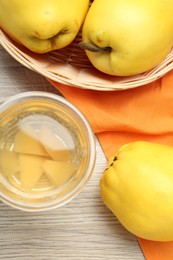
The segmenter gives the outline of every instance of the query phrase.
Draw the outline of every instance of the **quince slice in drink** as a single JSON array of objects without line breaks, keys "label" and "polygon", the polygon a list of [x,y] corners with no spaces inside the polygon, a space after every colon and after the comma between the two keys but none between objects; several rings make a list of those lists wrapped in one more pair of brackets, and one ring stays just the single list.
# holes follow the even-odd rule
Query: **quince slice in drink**
[{"label": "quince slice in drink", "polygon": [[22,188],[26,189],[30,189],[34,188],[41,177],[43,173],[43,168],[42,166],[45,159],[44,157],[32,155],[22,154],[19,155],[19,160],[20,174],[21,184]]},{"label": "quince slice in drink", "polygon": [[44,173],[45,173],[47,177],[50,181],[53,184],[57,187],[58,187],[65,184],[72,176],[75,170],[76,166],[74,163],[68,162],[64,162],[49,160],[45,160],[43,164]]},{"label": "quince slice in drink", "polygon": [[53,160],[58,161],[68,161],[71,159],[71,155],[70,152],[67,147],[64,143],[62,139],[61,139],[55,134],[51,128],[45,125],[43,125],[40,130],[39,135],[40,142],[41,142],[47,152]]},{"label": "quince slice in drink", "polygon": [[49,157],[49,156],[42,144],[40,142],[36,132],[34,130],[31,126],[30,124],[26,124],[22,126],[16,135],[14,139],[14,144],[13,151],[20,153],[27,154],[32,154]]},{"label": "quince slice in drink", "polygon": [[3,174],[7,176],[7,177],[11,177],[11,176],[19,171],[19,165],[18,154],[12,151],[5,149],[4,149],[0,151],[0,169],[2,173]]}]

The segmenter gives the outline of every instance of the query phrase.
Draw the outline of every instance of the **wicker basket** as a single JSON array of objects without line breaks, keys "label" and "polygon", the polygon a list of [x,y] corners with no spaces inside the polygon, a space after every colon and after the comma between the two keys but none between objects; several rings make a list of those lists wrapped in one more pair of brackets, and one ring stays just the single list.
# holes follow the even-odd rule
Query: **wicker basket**
[{"label": "wicker basket", "polygon": [[48,78],[60,83],[80,88],[97,90],[102,91],[107,91],[128,89],[138,87],[154,81],[161,77],[172,69],[173,69],[173,48],[172,50],[163,62],[153,69],[144,73],[133,76],[127,77],[120,77],[110,76],[96,70],[91,64],[83,50],[79,48],[78,44],[81,39],[81,32],[69,46],[62,49],[45,54],[37,54],[30,51],[24,47],[19,45],[15,43],[0,29],[0,43],[12,57],[25,66]]}]

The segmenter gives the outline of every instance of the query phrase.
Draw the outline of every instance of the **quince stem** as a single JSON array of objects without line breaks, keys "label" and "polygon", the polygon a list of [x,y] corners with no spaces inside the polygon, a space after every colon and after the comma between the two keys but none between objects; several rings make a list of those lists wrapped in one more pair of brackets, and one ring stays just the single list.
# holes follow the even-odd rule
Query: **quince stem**
[{"label": "quince stem", "polygon": [[112,50],[113,49],[109,46],[103,47],[99,47],[96,45],[92,43],[84,42],[79,42],[79,47],[86,50],[93,52],[105,52],[110,53]]}]

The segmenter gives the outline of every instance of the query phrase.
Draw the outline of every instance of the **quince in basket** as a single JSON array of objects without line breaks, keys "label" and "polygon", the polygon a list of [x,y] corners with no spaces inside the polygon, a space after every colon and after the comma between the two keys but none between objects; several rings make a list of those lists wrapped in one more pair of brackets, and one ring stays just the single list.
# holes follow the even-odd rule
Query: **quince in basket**
[{"label": "quince in basket", "polygon": [[173,0],[95,0],[91,6],[84,21],[83,32],[83,42],[79,45],[86,50],[86,54],[93,65],[99,70],[107,74],[121,76],[128,76],[142,73],[153,68],[166,58],[166,56],[170,51],[173,45]]},{"label": "quince in basket", "polygon": [[124,227],[132,233],[145,239],[159,241],[168,241],[173,240],[173,147],[149,142],[138,141],[121,146],[115,156],[111,157],[108,163],[108,168],[105,170],[100,182],[101,188],[101,194],[104,202],[119,220]]},{"label": "quince in basket", "polygon": [[55,49],[59,49],[64,47],[70,44],[76,36],[82,24],[89,7],[89,0],[0,0],[0,27],[14,40],[23,45],[29,49],[34,52],[40,53],[44,53]]}]

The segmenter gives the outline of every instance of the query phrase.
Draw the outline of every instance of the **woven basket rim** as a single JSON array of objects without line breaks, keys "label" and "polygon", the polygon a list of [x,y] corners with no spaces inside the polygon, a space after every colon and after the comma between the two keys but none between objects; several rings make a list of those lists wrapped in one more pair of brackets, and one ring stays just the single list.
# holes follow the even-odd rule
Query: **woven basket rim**
[{"label": "woven basket rim", "polygon": [[[76,45],[81,36],[80,33],[74,42],[62,51],[53,51],[48,54],[43,55],[33,53],[22,46],[20,46],[14,42],[0,29],[0,43],[5,50],[15,59],[24,66],[44,76],[53,81],[74,87],[78,88],[94,90],[105,91],[109,91],[130,89],[145,85],[154,81],[158,79],[173,69],[173,48],[171,51],[162,63],[161,63],[153,69],[144,73],[133,76],[127,77],[120,77],[110,76],[96,70],[90,63],[86,56],[82,56],[82,64],[79,56],[84,54],[78,52]],[[74,57],[64,56],[69,52]],[[75,73],[80,76],[75,78]],[[68,72],[67,76],[64,72]],[[58,71],[59,67],[62,70]]]}]

